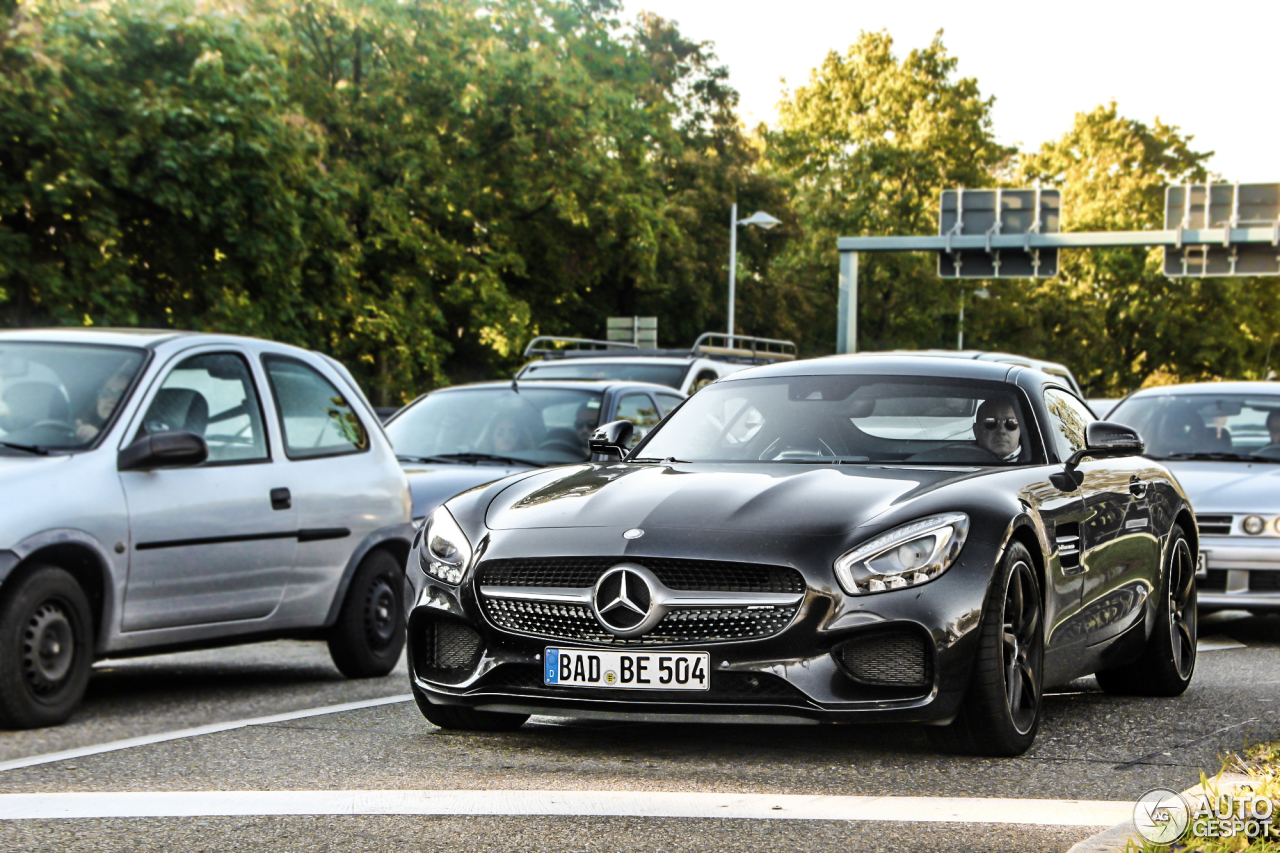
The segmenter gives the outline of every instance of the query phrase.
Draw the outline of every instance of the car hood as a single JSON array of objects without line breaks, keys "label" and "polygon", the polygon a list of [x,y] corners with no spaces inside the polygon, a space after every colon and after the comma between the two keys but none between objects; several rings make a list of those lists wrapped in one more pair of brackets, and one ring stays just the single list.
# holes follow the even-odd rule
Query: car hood
[{"label": "car hood", "polygon": [[405,463],[403,467],[409,483],[413,503],[412,518],[417,519],[422,518],[454,495],[518,472],[530,470],[531,468],[511,465],[473,464],[445,464],[433,465]]},{"label": "car hood", "polygon": [[37,480],[51,471],[63,469],[73,457],[68,455],[37,456],[33,455],[11,455],[6,451],[0,455],[0,489],[11,490],[16,483],[28,480]]},{"label": "car hood", "polygon": [[486,523],[493,530],[578,527],[698,528],[781,534],[838,535],[863,525],[897,503],[910,500],[947,483],[973,476],[973,471],[789,465],[583,465],[554,469],[521,479],[502,491],[487,508]]},{"label": "car hood", "polygon": [[1165,465],[1174,473],[1196,512],[1280,512],[1280,464],[1232,462],[1226,461],[1166,461]]}]

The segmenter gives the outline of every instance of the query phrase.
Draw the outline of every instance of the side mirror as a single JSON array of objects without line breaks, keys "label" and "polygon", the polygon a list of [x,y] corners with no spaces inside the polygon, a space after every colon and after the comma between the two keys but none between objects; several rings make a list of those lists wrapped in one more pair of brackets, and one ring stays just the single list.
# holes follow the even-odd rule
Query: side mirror
[{"label": "side mirror", "polygon": [[1085,438],[1086,448],[1075,452],[1067,461],[1064,474],[1073,484],[1072,488],[1078,487],[1083,478],[1076,468],[1085,457],[1103,458],[1114,458],[1141,455],[1145,449],[1145,444],[1139,433],[1129,426],[1105,421],[1096,421],[1087,425]]},{"label": "side mirror", "polygon": [[190,432],[178,431],[165,431],[144,436],[123,449],[118,456],[118,471],[141,471],[165,468],[193,467],[202,463],[208,458],[208,446],[203,438]]},{"label": "side mirror", "polygon": [[633,433],[634,426],[631,422],[624,420],[618,420],[599,427],[590,437],[588,443],[591,454],[591,462],[605,462],[619,460],[627,453],[627,446]]}]

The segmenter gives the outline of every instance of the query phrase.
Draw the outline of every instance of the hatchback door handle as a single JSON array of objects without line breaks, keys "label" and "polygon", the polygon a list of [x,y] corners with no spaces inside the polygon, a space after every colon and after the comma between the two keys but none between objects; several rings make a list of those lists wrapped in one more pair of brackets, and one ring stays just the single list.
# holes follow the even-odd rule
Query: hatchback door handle
[{"label": "hatchback door handle", "polygon": [[1130,482],[1129,486],[1129,490],[1134,497],[1143,498],[1147,492],[1148,484],[1134,477]]},{"label": "hatchback door handle", "polygon": [[287,510],[291,508],[291,494],[289,488],[277,488],[270,491],[270,497],[273,510]]}]

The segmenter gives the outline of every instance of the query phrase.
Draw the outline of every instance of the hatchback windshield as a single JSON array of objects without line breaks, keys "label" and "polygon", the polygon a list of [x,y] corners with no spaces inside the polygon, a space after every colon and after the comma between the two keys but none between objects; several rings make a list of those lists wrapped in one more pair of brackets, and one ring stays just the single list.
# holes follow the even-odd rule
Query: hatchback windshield
[{"label": "hatchback windshield", "polygon": [[1200,458],[1280,461],[1280,396],[1227,394],[1174,394],[1132,398],[1122,403],[1110,413],[1107,419],[1136,428],[1146,441],[1146,455],[1159,459]]},{"label": "hatchback windshield", "polygon": [[520,375],[520,379],[601,379],[625,381],[649,382],[679,389],[688,368],[684,364],[608,363],[577,363],[565,361],[544,364],[540,363],[529,365]]},{"label": "hatchback windshield", "polygon": [[517,391],[509,387],[464,389],[432,393],[390,421],[386,429],[398,455],[403,459],[433,461],[441,460],[462,462],[493,457],[541,466],[585,461],[588,457],[587,440],[599,421],[602,394],[598,391],[542,388],[520,385]]},{"label": "hatchback windshield", "polygon": [[119,410],[145,358],[145,350],[124,347],[31,342],[0,342],[0,448],[10,452],[36,452],[83,449],[92,445]]},{"label": "hatchback windshield", "polygon": [[689,399],[639,450],[639,458],[655,460],[815,463],[880,463],[916,465],[1003,465],[1035,461],[1022,405],[1005,384],[953,379],[876,376],[793,376],[778,378],[729,381],[712,384]]}]

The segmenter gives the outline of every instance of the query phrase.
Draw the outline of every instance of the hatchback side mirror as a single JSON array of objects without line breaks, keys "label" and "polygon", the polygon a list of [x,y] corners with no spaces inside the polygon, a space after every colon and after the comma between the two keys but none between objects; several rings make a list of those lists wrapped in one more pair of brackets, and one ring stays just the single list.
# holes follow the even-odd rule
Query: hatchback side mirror
[{"label": "hatchback side mirror", "polygon": [[590,437],[588,443],[591,454],[591,461],[600,462],[619,460],[627,453],[627,447],[633,433],[634,426],[631,422],[624,420],[618,420],[599,427]]},{"label": "hatchback side mirror", "polygon": [[181,431],[164,431],[143,436],[120,451],[117,466],[119,471],[143,471],[164,468],[194,467],[208,459],[208,446],[203,438],[193,433]]}]

